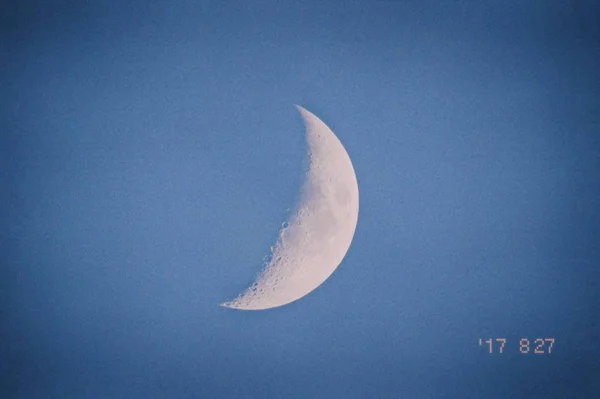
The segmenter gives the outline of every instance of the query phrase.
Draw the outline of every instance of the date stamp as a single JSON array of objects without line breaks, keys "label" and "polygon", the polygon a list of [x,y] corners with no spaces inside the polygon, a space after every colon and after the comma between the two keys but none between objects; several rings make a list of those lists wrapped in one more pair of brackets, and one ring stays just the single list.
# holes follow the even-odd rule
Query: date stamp
[{"label": "date stamp", "polygon": [[555,342],[555,338],[536,338],[531,341],[529,338],[521,338],[517,345],[509,343],[507,347],[508,340],[505,338],[489,338],[484,341],[481,337],[478,341],[480,347],[487,349],[487,354],[503,354],[507,348],[514,349],[512,350],[518,349],[519,353],[524,354],[547,355],[551,355]]}]

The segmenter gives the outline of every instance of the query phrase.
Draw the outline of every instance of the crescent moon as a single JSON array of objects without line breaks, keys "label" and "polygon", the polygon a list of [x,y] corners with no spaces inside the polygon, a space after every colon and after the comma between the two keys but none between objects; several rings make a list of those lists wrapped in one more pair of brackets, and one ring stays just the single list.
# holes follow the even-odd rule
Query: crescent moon
[{"label": "crescent moon", "polygon": [[309,165],[298,204],[286,223],[283,224],[272,252],[270,259],[253,284],[235,299],[220,305],[225,307],[244,310],[262,310],[286,305],[305,296],[314,290],[326,280],[341,263],[351,244],[358,220],[359,202],[358,184],[353,166],[348,154],[340,141],[327,125],[313,114],[300,106],[296,106],[305,123],[309,154]]}]

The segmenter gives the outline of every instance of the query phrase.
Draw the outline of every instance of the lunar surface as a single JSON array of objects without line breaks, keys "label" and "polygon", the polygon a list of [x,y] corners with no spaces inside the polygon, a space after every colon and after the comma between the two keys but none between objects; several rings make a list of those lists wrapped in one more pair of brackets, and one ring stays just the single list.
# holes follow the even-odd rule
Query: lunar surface
[{"label": "lunar surface", "polygon": [[221,306],[244,310],[262,310],[281,306],[300,299],[321,285],[335,270],[341,263],[349,248],[353,238],[358,220],[359,202],[358,184],[352,163],[344,147],[332,131],[317,117],[302,107],[297,106],[304,120],[308,145],[309,165],[298,203],[287,222],[283,224],[270,258],[264,268],[256,278],[255,283],[234,300],[222,303]]}]

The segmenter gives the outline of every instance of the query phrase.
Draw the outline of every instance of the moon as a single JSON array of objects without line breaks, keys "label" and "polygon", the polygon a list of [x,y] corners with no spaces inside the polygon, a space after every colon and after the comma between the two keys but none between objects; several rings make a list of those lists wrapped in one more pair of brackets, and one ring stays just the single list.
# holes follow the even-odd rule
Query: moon
[{"label": "moon", "polygon": [[298,202],[294,211],[279,231],[278,239],[264,268],[258,275],[254,283],[234,300],[222,303],[224,307],[243,310],[261,310],[283,306],[304,297],[323,283],[341,263],[351,244],[358,220],[359,204],[358,184],[353,166],[349,156],[341,142],[325,123],[309,111],[296,105],[305,123],[309,164]]}]

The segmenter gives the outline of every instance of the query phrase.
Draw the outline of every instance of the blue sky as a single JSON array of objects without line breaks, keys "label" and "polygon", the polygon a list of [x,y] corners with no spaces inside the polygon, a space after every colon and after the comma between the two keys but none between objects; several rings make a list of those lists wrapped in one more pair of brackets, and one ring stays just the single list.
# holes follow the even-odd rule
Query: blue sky
[{"label": "blue sky", "polygon": [[[600,395],[600,304],[598,263],[600,259],[600,205],[599,8],[591,2],[308,2],[97,2],[86,4],[17,2],[2,12],[1,51],[2,213],[6,227],[0,245],[0,396],[7,399],[68,398],[592,398]],[[251,284],[299,193],[306,150],[303,122],[292,104],[300,104],[321,118],[339,136],[354,163],[361,196],[359,220],[352,246],[339,269],[316,291],[291,305],[264,312],[240,312],[217,306]],[[552,355],[520,354],[517,341],[522,338],[556,337]],[[507,338],[505,353],[488,355],[476,342],[490,337]]]}]

